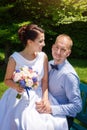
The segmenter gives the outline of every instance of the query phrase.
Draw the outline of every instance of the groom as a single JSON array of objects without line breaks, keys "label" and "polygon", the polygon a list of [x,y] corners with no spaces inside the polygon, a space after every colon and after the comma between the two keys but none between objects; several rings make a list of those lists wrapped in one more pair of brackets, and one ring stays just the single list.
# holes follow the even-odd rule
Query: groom
[{"label": "groom", "polygon": [[68,62],[67,57],[71,54],[71,50],[73,43],[72,39],[67,35],[65,34],[60,34],[56,39],[55,43],[52,47],[52,52],[53,60],[49,61],[49,92],[55,97],[59,104],[60,105],[52,105],[51,107],[50,103],[45,104],[40,102],[41,103],[36,103],[36,108],[38,112],[42,113],[46,112],[47,113],[54,114],[52,115],[66,116],[69,128],[69,130],[72,125],[73,121],[73,120],[76,115],[76,114],[80,112],[82,108],[82,103],[80,94],[79,83],[80,83],[79,78],[77,74],[71,64]]}]

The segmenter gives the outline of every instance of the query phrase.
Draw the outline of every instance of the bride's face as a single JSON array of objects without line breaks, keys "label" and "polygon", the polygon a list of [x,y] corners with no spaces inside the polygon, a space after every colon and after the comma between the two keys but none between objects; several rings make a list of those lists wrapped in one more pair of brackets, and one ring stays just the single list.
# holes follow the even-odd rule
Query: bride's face
[{"label": "bride's face", "polygon": [[38,52],[42,51],[42,49],[45,45],[45,38],[44,33],[39,33],[38,37],[32,42],[32,50],[33,48],[34,52]]}]

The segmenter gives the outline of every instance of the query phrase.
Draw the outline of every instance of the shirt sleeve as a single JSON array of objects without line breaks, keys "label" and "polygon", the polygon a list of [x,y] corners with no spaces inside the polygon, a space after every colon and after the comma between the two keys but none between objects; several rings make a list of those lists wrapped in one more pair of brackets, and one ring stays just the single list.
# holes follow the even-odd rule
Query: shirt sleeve
[{"label": "shirt sleeve", "polygon": [[77,113],[79,113],[82,109],[82,102],[80,92],[79,85],[79,81],[78,77],[71,73],[66,75],[65,76],[64,87],[67,99],[68,99],[68,103],[66,104],[54,105],[50,106],[52,107],[52,114],[55,115],[66,116],[70,116],[75,117]]}]

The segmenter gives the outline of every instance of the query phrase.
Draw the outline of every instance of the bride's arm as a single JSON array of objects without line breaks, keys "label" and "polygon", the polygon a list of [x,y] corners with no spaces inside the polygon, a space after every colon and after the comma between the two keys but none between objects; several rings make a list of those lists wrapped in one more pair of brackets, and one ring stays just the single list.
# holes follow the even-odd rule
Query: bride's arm
[{"label": "bride's arm", "polygon": [[10,57],[8,62],[5,75],[4,82],[7,86],[17,90],[17,91],[21,93],[22,91],[23,93],[23,88],[21,87],[16,83],[12,80],[12,76],[15,69],[16,64],[15,60],[11,57]]},{"label": "bride's arm", "polygon": [[48,60],[47,55],[45,55],[44,60],[44,75],[41,83],[42,89],[42,100],[40,102],[36,102],[36,108],[39,113],[51,113],[51,109],[49,100],[48,99]]},{"label": "bride's arm", "polygon": [[46,55],[44,57],[44,76],[43,76],[41,84],[42,88],[42,99],[43,101],[47,101],[48,99],[48,59]]}]

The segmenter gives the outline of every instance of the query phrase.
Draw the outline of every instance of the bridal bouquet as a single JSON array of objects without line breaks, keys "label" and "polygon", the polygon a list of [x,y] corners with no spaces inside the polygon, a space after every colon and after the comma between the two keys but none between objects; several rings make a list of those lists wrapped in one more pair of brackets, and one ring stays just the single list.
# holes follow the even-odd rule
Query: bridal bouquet
[{"label": "bridal bouquet", "polygon": [[[33,88],[37,88],[38,86],[38,74],[35,70],[34,72],[32,68],[27,66],[24,66],[14,71],[12,79],[13,79],[13,81],[17,83],[26,90],[28,96],[29,98],[29,90]],[[19,98],[22,96],[19,94],[18,93],[16,97]]]}]

